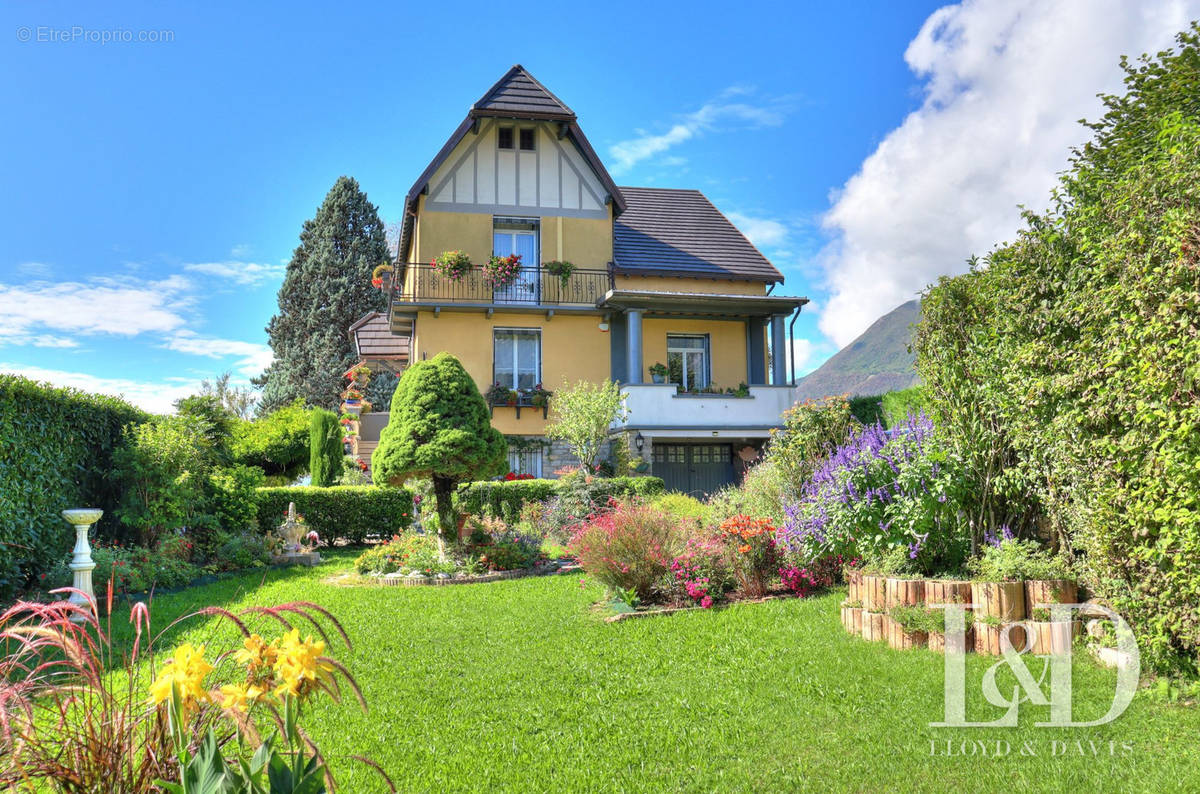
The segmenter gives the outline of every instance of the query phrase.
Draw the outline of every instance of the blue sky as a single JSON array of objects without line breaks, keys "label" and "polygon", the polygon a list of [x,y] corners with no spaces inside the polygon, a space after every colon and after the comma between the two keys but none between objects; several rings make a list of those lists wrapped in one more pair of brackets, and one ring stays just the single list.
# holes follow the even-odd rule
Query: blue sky
[{"label": "blue sky", "polygon": [[[1164,45],[1197,9],[1192,2],[1112,3],[1107,17],[1065,0],[1059,3],[966,3],[940,10],[934,2],[686,4],[525,5],[502,14],[496,4],[355,4],[250,4],[12,3],[0,10],[0,95],[8,121],[0,130],[5,189],[0,197],[0,367],[94,390],[118,391],[155,410],[227,368],[242,380],[269,361],[264,327],[274,310],[276,289],[301,227],[341,173],[356,177],[388,223],[399,219],[407,188],[477,98],[512,64],[520,62],[570,106],[620,184],[699,188],[740,224],[787,276],[784,292],[814,298],[798,326],[800,370],[811,369],[887,309],[1016,229],[1016,203],[1038,205],[1080,132],[1074,121],[1095,108],[1095,92],[1116,87],[1118,54]],[[1057,63],[1055,50],[1101,52],[1073,68],[1066,87],[1046,88],[1036,71]],[[1054,48],[1035,35],[1057,21],[1070,20]]]}]

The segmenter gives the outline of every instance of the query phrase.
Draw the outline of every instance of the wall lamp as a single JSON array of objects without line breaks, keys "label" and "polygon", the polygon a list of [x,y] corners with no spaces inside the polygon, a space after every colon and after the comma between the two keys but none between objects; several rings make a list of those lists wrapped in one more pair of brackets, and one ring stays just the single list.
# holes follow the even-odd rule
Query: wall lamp
[{"label": "wall lamp", "polygon": [[643,450],[645,439],[640,431],[636,435],[634,440],[636,449],[639,453]]}]

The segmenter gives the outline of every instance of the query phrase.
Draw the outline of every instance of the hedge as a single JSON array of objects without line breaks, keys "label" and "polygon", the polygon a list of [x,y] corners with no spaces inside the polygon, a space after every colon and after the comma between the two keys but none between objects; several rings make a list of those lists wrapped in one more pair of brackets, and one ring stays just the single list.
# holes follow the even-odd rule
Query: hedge
[{"label": "hedge", "polygon": [[[471,514],[499,517],[509,522],[517,521],[525,502],[548,500],[557,494],[562,481],[543,479],[473,482],[461,486],[457,495],[457,506],[459,510]],[[664,493],[665,485],[660,477],[618,477],[614,478],[595,478],[589,486],[594,498],[604,499],[610,496],[617,498],[635,496],[646,497]]]},{"label": "hedge", "polygon": [[303,515],[308,526],[327,541],[340,537],[352,543],[362,543],[369,534],[386,538],[411,526],[413,513],[412,493],[408,489],[376,486],[335,486],[331,487],[269,487],[257,489],[259,522],[263,531],[272,531],[284,520],[289,502],[294,502],[298,513]]},{"label": "hedge", "polygon": [[100,537],[119,537],[119,526],[114,514],[120,495],[111,474],[113,450],[121,444],[123,426],[147,420],[148,414],[120,399],[42,384],[16,375],[0,375],[0,507],[0,597],[7,598],[30,582],[36,573],[45,571],[67,553],[75,542],[72,530],[59,514],[64,508],[97,507],[106,511],[96,531]]}]

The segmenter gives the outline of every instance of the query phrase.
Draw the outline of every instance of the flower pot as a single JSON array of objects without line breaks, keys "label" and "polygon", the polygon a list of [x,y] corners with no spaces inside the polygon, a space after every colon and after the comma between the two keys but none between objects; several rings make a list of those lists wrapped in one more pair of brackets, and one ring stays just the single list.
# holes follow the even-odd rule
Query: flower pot
[{"label": "flower pot", "polygon": [[865,609],[873,611],[883,611],[886,607],[886,577],[866,574],[861,576],[860,589],[860,595]]},{"label": "flower pot", "polygon": [[1024,625],[1031,646],[1030,653],[1037,655],[1046,655],[1067,653],[1071,651],[1074,639],[1081,634],[1081,621],[1026,621]]},{"label": "flower pot", "polygon": [[929,605],[959,603],[964,604],[971,603],[971,583],[967,581],[949,580],[926,580],[925,585],[925,603]]},{"label": "flower pot", "polygon": [[885,584],[885,604],[888,609],[898,606],[915,606],[924,602],[924,580],[888,577]]},{"label": "flower pot", "polygon": [[[933,632],[928,634],[927,647],[932,651],[939,653],[946,653],[948,645],[952,645],[954,641],[953,637],[948,638],[946,634]],[[963,653],[974,650],[973,627],[967,627],[963,636],[962,647],[956,650]]]},{"label": "flower pot", "polygon": [[861,630],[863,638],[870,641],[884,641],[886,637],[884,629],[884,621],[886,617],[884,614],[877,612],[869,612],[864,609],[861,616]]},{"label": "flower pot", "polygon": [[908,650],[926,646],[928,641],[928,633],[924,631],[906,629],[903,625],[889,617],[886,628],[888,646],[896,650]]},{"label": "flower pot", "polygon": [[1026,617],[1024,582],[971,582],[971,600],[974,605],[974,611],[979,616],[989,616],[997,618],[1003,622],[1021,621]]},{"label": "flower pot", "polygon": [[862,631],[862,618],[864,610],[860,608],[843,605],[841,608],[841,617],[842,623],[847,632],[853,635],[861,635]]},{"label": "flower pot", "polygon": [[1006,623],[999,625],[992,625],[976,622],[973,627],[974,646],[976,653],[983,655],[1000,655],[1006,649],[1010,648],[1019,653],[1025,649],[1026,641],[1026,631],[1023,623]]},{"label": "flower pot", "polygon": [[1056,603],[1071,604],[1078,603],[1078,588],[1076,582],[1069,580],[1028,580],[1024,582],[1025,592],[1025,602],[1028,616],[1032,616],[1033,610],[1037,608],[1039,604],[1051,604]]},{"label": "flower pot", "polygon": [[665,375],[657,374],[652,374],[652,384],[661,384],[665,383]]}]

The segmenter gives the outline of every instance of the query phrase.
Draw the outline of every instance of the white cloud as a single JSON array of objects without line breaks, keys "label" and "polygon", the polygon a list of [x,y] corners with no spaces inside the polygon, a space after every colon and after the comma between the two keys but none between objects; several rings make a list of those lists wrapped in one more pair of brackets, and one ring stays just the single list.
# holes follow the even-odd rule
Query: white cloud
[{"label": "white cloud", "polygon": [[83,391],[118,396],[148,411],[155,413],[171,413],[174,401],[198,392],[200,383],[170,379],[171,382],[157,382],[137,381],[128,379],[99,377],[84,373],[65,371],[12,363],[0,362],[0,372],[11,372],[38,381],[47,382],[60,387],[72,387]]},{"label": "white cloud", "polygon": [[[214,276],[240,286],[254,286],[265,281],[282,277],[286,269],[286,265],[248,262],[232,260],[223,262],[191,263],[182,265],[184,270]],[[238,250],[240,246],[233,250]]]},{"label": "white cloud", "polygon": [[143,281],[130,278],[96,278],[83,282],[34,282],[23,285],[0,284],[0,344],[32,344],[35,337],[49,339],[45,331],[66,332],[79,335],[109,334],[130,337],[149,332],[170,332],[186,324],[182,314],[192,302],[184,293],[191,287],[186,277],[172,276],[156,281]]},{"label": "white cloud", "polygon": [[30,278],[41,279],[49,279],[53,274],[53,269],[49,264],[38,262],[26,262],[16,265],[15,269],[17,273]]},{"label": "white cloud", "polygon": [[791,360],[798,377],[808,372],[812,368],[809,365],[813,358],[816,346],[812,340],[802,338],[798,338],[793,341]]},{"label": "white cloud", "polygon": [[181,330],[168,339],[161,347],[181,353],[217,358],[237,357],[235,367],[237,372],[248,378],[260,375],[273,360],[273,354],[268,345],[235,340],[201,337],[190,331]]},{"label": "white cloud", "polygon": [[890,133],[837,194],[822,223],[833,236],[821,261],[832,294],[819,328],[841,346],[851,341],[879,316],[910,298],[941,274],[965,270],[965,260],[1013,237],[1020,224],[1018,203],[1036,210],[1045,207],[1057,173],[1066,167],[1070,148],[1088,139],[1088,132],[1076,120],[1102,115],[1097,93],[1121,89],[1120,56],[1160,51],[1200,12],[1197,0],[1156,0],[1137,3],[1114,0],[1024,0],[1000,3],[969,0],[940,9],[930,16],[904,55],[911,69],[925,80],[925,102]]},{"label": "white cloud", "polygon": [[42,334],[33,337],[30,342],[34,347],[47,348],[74,348],[79,346],[79,342],[70,338]]},{"label": "white cloud", "polygon": [[738,212],[725,212],[726,217],[759,249],[777,248],[787,242],[789,235],[789,227],[781,221],[769,218],[751,216]]},{"label": "white cloud", "polygon": [[[613,160],[610,171],[619,175],[627,172],[638,163],[695,137],[706,131],[712,131],[731,126],[751,129],[782,124],[788,98],[769,99],[763,104],[729,101],[736,96],[749,96],[753,89],[735,86],[726,90],[697,110],[684,116],[664,132],[657,133],[635,130],[638,136],[612,145],[609,151]],[[670,158],[673,164],[680,164],[676,158]]]},{"label": "white cloud", "polygon": [[242,260],[247,258],[250,254],[252,249],[249,244],[242,243],[233,246],[229,255],[235,259]]}]

